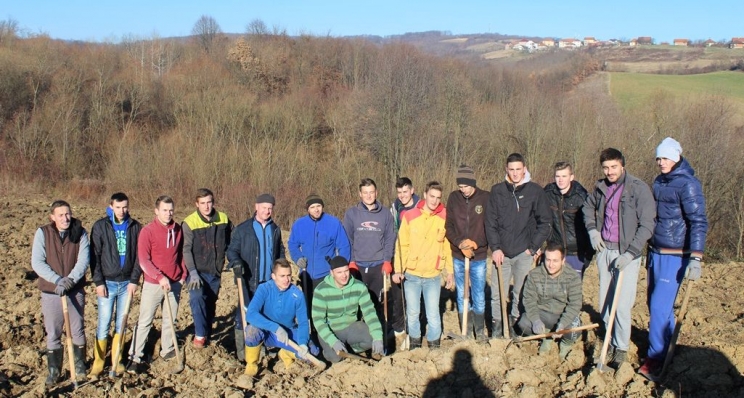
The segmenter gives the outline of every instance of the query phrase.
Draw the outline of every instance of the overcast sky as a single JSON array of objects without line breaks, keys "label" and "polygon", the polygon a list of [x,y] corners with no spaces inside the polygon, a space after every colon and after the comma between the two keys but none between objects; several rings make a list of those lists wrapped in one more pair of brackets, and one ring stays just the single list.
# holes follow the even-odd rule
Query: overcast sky
[{"label": "overcast sky", "polygon": [[497,0],[483,1],[429,0],[425,1],[283,0],[250,1],[134,0],[113,2],[69,0],[65,1],[16,0],[3,2],[1,17],[14,19],[25,33],[43,33],[59,39],[115,42],[128,35],[144,38],[156,35],[164,37],[189,35],[196,21],[203,15],[212,16],[226,33],[245,33],[247,24],[256,19],[262,20],[271,31],[276,26],[291,35],[303,34],[341,36],[366,34],[384,36],[433,30],[448,31],[455,35],[471,33],[497,33],[513,35],[565,38],[580,38],[591,36],[604,40],[612,38],[629,39],[639,36],[652,36],[656,42],[671,41],[675,38],[729,40],[733,37],[744,37],[744,0],[675,1],[637,0],[615,1],[545,1],[541,0],[504,2]]}]

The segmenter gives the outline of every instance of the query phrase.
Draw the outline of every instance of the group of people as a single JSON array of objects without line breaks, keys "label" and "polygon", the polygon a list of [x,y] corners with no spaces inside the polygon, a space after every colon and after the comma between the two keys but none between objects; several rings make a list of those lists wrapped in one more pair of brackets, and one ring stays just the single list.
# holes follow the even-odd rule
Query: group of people
[{"label": "group of people", "polygon": [[[272,219],[276,199],[268,193],[257,196],[253,216],[235,227],[226,214],[215,209],[213,192],[199,188],[195,198],[196,210],[179,224],[173,220],[174,200],[166,195],[155,200],[154,219],[144,227],[129,215],[129,199],[123,192],[112,195],[106,214],[92,226],[90,237],[65,200],[52,203],[49,224],[37,229],[32,250],[32,265],[37,274],[47,339],[48,385],[56,384],[61,377],[62,349],[60,338],[68,314],[76,374],[86,375],[84,319],[86,273],[90,267],[97,297],[98,321],[91,376],[101,375],[107,354],[111,319],[116,314],[111,342],[112,373],[146,371],[145,345],[158,307],[162,307],[163,318],[159,356],[166,360],[176,357],[173,337],[182,288],[187,288],[194,324],[193,346],[199,349],[210,343],[224,265],[232,271],[238,290],[234,332],[237,357],[246,363],[245,375],[258,375],[261,346],[278,349],[278,356],[287,367],[298,359],[321,354],[329,363],[368,351],[375,357],[403,348],[414,349],[425,345],[430,348],[439,347],[443,331],[439,306],[442,287],[456,290],[459,324],[469,337],[487,341],[486,278],[491,250],[491,338],[501,338],[507,333],[561,335],[559,355],[565,359],[579,335],[583,274],[595,255],[599,273],[599,305],[605,326],[614,322],[608,358],[617,366],[625,361],[630,339],[631,315],[643,250],[648,250],[649,351],[639,372],[652,379],[659,373],[674,327],[673,303],[683,278],[699,279],[707,226],[702,188],[677,141],[667,137],[655,150],[660,173],[652,187],[626,172],[623,153],[610,147],[601,152],[599,159],[604,175],[590,193],[575,180],[571,163],[558,161],[554,168],[554,181],[543,188],[532,181],[523,155],[516,153],[507,156],[504,180],[487,191],[478,188],[474,169],[463,164],[456,172],[457,190],[450,193],[445,206],[442,202],[444,187],[437,181],[428,182],[420,199],[410,179],[401,176],[396,182],[397,198],[389,209],[378,200],[377,186],[371,178],[362,179],[359,185],[360,202],[346,211],[342,220],[324,212],[324,199],[312,193],[306,200],[307,214],[293,223],[288,241],[289,256],[300,270],[300,288],[293,283],[280,228]],[[129,364],[123,365],[124,316],[141,282],[139,315],[128,354]],[[539,353],[550,352],[553,340],[550,336],[541,343]],[[502,308],[502,298],[511,291],[511,308]],[[615,319],[609,320],[614,296],[618,295]]]}]

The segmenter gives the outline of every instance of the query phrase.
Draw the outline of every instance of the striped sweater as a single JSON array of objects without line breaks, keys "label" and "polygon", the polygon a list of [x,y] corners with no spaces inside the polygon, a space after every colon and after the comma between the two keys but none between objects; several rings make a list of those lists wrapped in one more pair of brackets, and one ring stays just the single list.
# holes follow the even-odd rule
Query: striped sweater
[{"label": "striped sweater", "polygon": [[352,277],[345,287],[338,288],[330,273],[323,280],[314,290],[312,304],[312,320],[320,338],[332,347],[338,340],[333,331],[345,329],[358,320],[357,313],[360,308],[365,322],[368,327],[373,340],[382,340],[382,328],[378,318],[368,290],[366,286]]},{"label": "striped sweater", "polygon": [[539,314],[541,310],[554,314],[560,314],[559,324],[566,327],[579,315],[583,300],[581,277],[565,264],[563,270],[554,278],[549,276],[544,265],[540,265],[528,273],[522,292],[523,296],[522,303],[525,309],[527,318],[533,322],[540,319]]}]

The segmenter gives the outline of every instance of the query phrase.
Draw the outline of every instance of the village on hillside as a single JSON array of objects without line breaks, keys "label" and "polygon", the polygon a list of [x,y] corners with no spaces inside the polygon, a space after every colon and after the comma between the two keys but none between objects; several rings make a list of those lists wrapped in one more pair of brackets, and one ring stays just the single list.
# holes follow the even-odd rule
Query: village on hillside
[{"label": "village on hillside", "polygon": [[[593,37],[586,37],[582,40],[572,38],[556,39],[548,38],[540,40],[520,39],[522,40],[505,40],[505,50],[511,50],[529,52],[542,51],[556,48],[563,49],[577,49],[585,47],[642,46],[647,46],[656,45],[655,41],[652,37],[642,36],[626,41],[616,39],[602,40],[598,40]],[[715,41],[711,39],[695,41],[683,38],[674,39],[672,43],[666,42],[657,43],[660,45],[667,45],[687,47],[717,47],[735,49],[744,49],[744,37],[733,37],[729,42]]]}]

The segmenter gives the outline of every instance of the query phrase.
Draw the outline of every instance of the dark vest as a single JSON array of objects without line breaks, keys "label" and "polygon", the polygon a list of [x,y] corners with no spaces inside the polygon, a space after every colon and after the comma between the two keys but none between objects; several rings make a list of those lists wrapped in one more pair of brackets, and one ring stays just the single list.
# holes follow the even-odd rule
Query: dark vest
[{"label": "dark vest", "polygon": [[[41,227],[45,240],[46,262],[58,275],[65,277],[70,274],[77,261],[79,249],[80,240],[82,233],[82,226],[79,220],[73,219],[68,233],[64,239],[61,239],[58,231],[53,223]],[[38,278],[38,287],[43,292],[50,293],[54,293],[55,288],[55,284],[42,278]],[[76,288],[84,286],[85,282],[85,276],[76,284]]]}]

